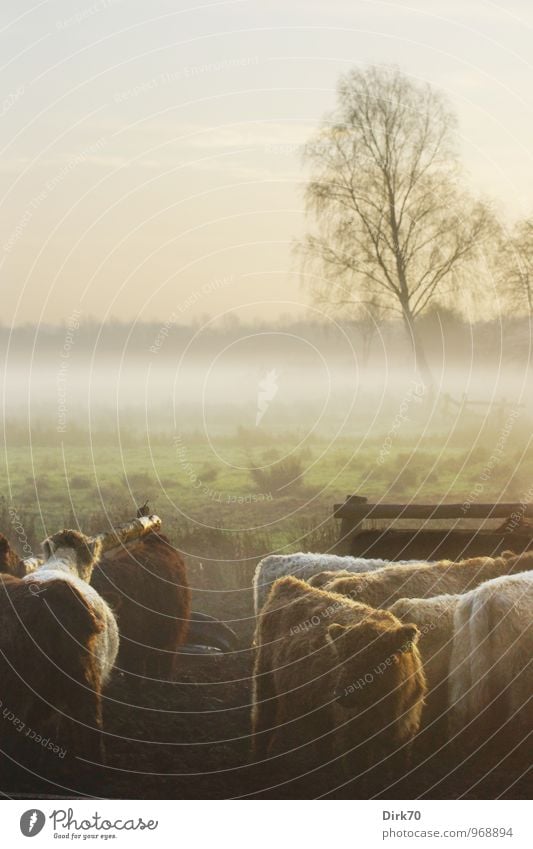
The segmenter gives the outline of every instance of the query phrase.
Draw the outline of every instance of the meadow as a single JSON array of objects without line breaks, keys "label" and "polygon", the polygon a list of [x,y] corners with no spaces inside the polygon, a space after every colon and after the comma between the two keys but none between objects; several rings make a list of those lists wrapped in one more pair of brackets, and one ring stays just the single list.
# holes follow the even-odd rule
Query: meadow
[{"label": "meadow", "polygon": [[334,544],[339,524],[332,519],[333,504],[356,492],[373,500],[406,501],[523,500],[530,487],[529,465],[532,458],[529,419],[520,420],[505,440],[495,424],[482,426],[474,415],[453,430],[392,433],[389,429],[330,440],[317,434],[302,441],[299,431],[272,433],[239,428],[209,439],[196,430],[176,436],[166,432],[150,436],[131,430],[70,431],[68,439],[44,427],[32,434],[31,443],[23,429],[13,432],[0,461],[0,518],[2,530],[7,534],[15,512],[33,549],[46,534],[62,526],[79,527],[90,532],[128,518],[145,499],[163,519],[165,531],[176,545],[195,558],[218,561],[257,558],[271,551],[326,550]]}]

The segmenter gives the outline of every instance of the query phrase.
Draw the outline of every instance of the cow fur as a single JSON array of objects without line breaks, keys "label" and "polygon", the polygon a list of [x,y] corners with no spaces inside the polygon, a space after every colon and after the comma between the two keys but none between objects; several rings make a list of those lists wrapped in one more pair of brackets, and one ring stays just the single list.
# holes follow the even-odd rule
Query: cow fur
[{"label": "cow fur", "polygon": [[[265,602],[272,585],[277,579],[285,576],[292,575],[302,580],[308,580],[313,576],[326,570],[334,572],[343,571],[351,573],[356,573],[372,571],[390,565],[390,561],[378,559],[371,560],[363,558],[343,557],[335,555],[315,553],[297,553],[288,555],[270,555],[262,559],[257,566],[254,574],[253,583],[255,616],[257,616]],[[409,565],[416,561],[399,561],[394,565]]]},{"label": "cow fur", "polygon": [[[98,643],[106,627],[101,609],[90,604],[74,582],[60,577],[42,581],[34,578],[22,579],[6,575],[0,575],[0,699],[2,706],[0,721],[0,748],[17,762],[25,762],[25,753],[32,768],[38,767],[51,748],[59,754],[48,762],[58,767],[60,758],[79,756],[92,760],[103,756],[101,695],[102,673],[98,659]],[[32,741],[39,738],[49,740],[46,750]]]},{"label": "cow fur", "polygon": [[[338,571],[331,571],[331,570],[320,572],[306,579],[311,586],[323,589],[332,581],[342,578],[349,578],[356,574],[354,571],[342,569]],[[388,566],[401,567],[407,566],[420,565],[418,561],[397,561],[393,563],[387,561],[381,566],[376,566],[370,571],[377,572]],[[364,570],[359,570],[358,574],[363,574]]]},{"label": "cow fur", "polygon": [[447,706],[447,681],[453,642],[454,622],[454,613],[458,603],[464,596],[460,595],[443,595],[427,598],[402,598],[395,602],[387,609],[402,622],[411,622],[416,624],[420,633],[418,645],[427,681],[427,693],[422,718],[422,726],[429,729],[429,733],[426,737],[426,746],[428,740],[434,740],[439,744],[441,735],[447,731],[446,718]]},{"label": "cow fur", "polygon": [[443,561],[433,564],[420,563],[399,569],[389,566],[374,572],[335,579],[325,586],[330,591],[347,595],[353,599],[370,605],[375,608],[388,607],[402,597],[422,598],[444,594],[461,594],[467,592],[485,581],[507,574],[512,574],[533,568],[533,553],[526,553],[517,557],[475,558],[458,562]]},{"label": "cow fur", "polygon": [[355,763],[347,767],[352,775],[368,762],[393,753],[400,747],[409,745],[419,726],[425,690],[425,679],[417,646],[418,630],[414,624],[402,624],[388,611],[378,611],[335,594],[313,588],[295,577],[289,576],[276,581],[260,614],[255,637],[256,655],[254,672],[252,726],[255,759],[269,759],[291,751],[301,764],[305,752],[320,765],[339,755]]},{"label": "cow fur", "polygon": [[454,614],[454,633],[449,674],[450,731],[452,736],[464,730],[470,742],[477,742],[494,734],[496,742],[503,740],[508,748],[524,742],[533,729],[533,571],[493,579],[460,598]]},{"label": "cow fur", "polygon": [[51,581],[63,580],[71,584],[84,599],[87,605],[95,614],[103,625],[94,643],[95,660],[98,667],[98,673],[101,686],[105,685],[109,678],[117,656],[119,644],[119,634],[116,619],[109,605],[89,583],[94,568],[100,556],[100,544],[96,541],[91,541],[80,532],[73,530],[64,530],[53,535],[43,542],[43,553],[47,559],[30,574],[24,577],[23,581],[43,585]]},{"label": "cow fur", "polygon": [[26,573],[23,561],[22,561],[17,553],[11,547],[6,537],[0,533],[0,573],[6,573],[16,577],[23,577]]},{"label": "cow fur", "polygon": [[190,614],[191,596],[184,562],[180,554],[162,534],[151,533],[131,548],[122,548],[109,553],[95,569],[92,578],[92,585],[101,596],[107,600],[117,614],[121,639],[117,664],[120,669],[136,675],[160,679],[171,679],[174,671],[179,647],[185,643]]}]

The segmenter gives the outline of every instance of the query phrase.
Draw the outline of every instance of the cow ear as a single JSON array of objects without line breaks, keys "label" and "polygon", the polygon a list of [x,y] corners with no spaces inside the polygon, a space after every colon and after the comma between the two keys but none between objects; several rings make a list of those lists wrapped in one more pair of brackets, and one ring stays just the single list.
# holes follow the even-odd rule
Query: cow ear
[{"label": "cow ear", "polygon": [[51,539],[47,537],[43,542],[41,546],[45,560],[48,560],[52,555],[54,551],[54,545]]},{"label": "cow ear", "polygon": [[330,640],[334,641],[343,635],[347,630],[348,632],[349,628],[338,623],[334,623],[329,625],[327,629],[327,634]]},{"label": "cow ear", "polygon": [[420,633],[416,625],[412,623],[408,623],[400,626],[391,633],[391,639],[392,643],[391,648],[394,653],[402,653],[411,651],[418,641]]},{"label": "cow ear", "polygon": [[340,577],[335,577],[330,581],[328,583],[328,591],[337,593],[341,595],[349,595],[350,591],[350,586],[345,584],[351,580],[346,578]]},{"label": "cow ear", "polygon": [[87,542],[87,546],[94,561],[98,561],[100,559],[102,552],[102,544],[101,540],[97,538],[94,538]]}]

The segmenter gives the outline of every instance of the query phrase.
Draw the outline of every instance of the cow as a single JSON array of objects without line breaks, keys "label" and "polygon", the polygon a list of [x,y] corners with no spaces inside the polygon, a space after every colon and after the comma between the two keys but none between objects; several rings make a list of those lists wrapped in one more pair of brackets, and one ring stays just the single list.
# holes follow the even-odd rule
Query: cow
[{"label": "cow", "polygon": [[[93,760],[104,759],[101,691],[109,679],[118,650],[118,628],[110,608],[87,582],[99,556],[99,544],[76,531],[66,530],[50,536],[43,544],[44,561],[33,573],[21,578],[6,574],[0,576],[0,617],[2,624],[0,635],[0,697],[3,706],[2,739],[8,752],[18,750],[17,742],[28,738],[51,750],[61,758],[65,755]],[[36,755],[41,749],[32,750],[34,762],[38,762]]]},{"label": "cow", "polygon": [[403,624],[388,611],[376,610],[338,595],[314,588],[291,575],[276,581],[260,614],[256,630],[252,717],[253,751],[255,760],[276,759],[286,752],[308,769],[308,760],[316,766],[341,757],[350,779],[373,762],[402,750],[405,754],[419,727],[426,687],[425,678],[417,645],[419,633],[415,624]]},{"label": "cow", "polygon": [[422,598],[444,594],[459,594],[467,592],[485,581],[507,574],[513,574],[533,568],[533,553],[528,552],[519,556],[504,556],[496,558],[482,557],[457,562],[443,561],[431,564],[421,563],[396,569],[393,565],[373,572],[332,579],[325,587],[332,592],[340,593],[377,608],[388,607],[397,600],[405,597]]},{"label": "cow", "polygon": [[[303,580],[308,580],[313,576],[324,571],[339,571],[354,573],[372,571],[390,564],[388,560],[346,557],[328,554],[302,552],[286,555],[269,555],[261,560],[256,567],[253,580],[254,602],[255,615],[258,615],[267,597],[272,584],[279,578],[289,575],[297,577]],[[393,565],[411,565],[414,561],[399,561]]]},{"label": "cow", "polygon": [[21,580],[42,586],[52,580],[65,580],[76,588],[92,611],[99,619],[103,626],[95,643],[95,659],[99,668],[100,687],[105,685],[109,679],[118,654],[119,642],[119,633],[115,616],[107,603],[90,584],[92,575],[101,553],[101,546],[98,540],[88,538],[77,530],[65,530],[48,537],[42,545],[45,561],[32,572]]},{"label": "cow", "polygon": [[454,629],[448,683],[450,730],[452,736],[463,732],[463,739],[473,746],[493,736],[495,742],[503,742],[508,751],[524,742],[533,730],[533,572],[500,577],[485,583],[460,598],[454,612]]},{"label": "cow", "polygon": [[420,633],[418,645],[427,681],[427,691],[420,729],[426,731],[423,740],[423,750],[437,748],[447,733],[448,688],[447,683],[453,642],[454,624],[454,615],[458,602],[465,596],[447,594],[428,598],[400,598],[387,609],[402,622],[415,623]]},{"label": "cow", "polygon": [[111,550],[93,572],[92,584],[101,596],[107,599],[118,617],[121,640],[117,668],[133,675],[161,680],[170,680],[174,674],[178,650],[186,642],[191,603],[191,593],[187,579],[186,567],[181,555],[162,533],[150,533],[132,547]]}]

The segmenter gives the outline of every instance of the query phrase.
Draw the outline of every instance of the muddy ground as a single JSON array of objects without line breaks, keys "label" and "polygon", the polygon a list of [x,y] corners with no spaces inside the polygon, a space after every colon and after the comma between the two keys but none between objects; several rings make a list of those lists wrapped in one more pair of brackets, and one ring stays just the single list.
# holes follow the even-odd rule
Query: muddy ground
[{"label": "muddy ground", "polygon": [[[308,775],[293,752],[274,774],[273,764],[250,764],[250,709],[252,653],[249,647],[253,629],[251,593],[243,590],[217,597],[196,593],[195,608],[225,616],[244,643],[241,651],[228,655],[182,656],[173,682],[157,682],[116,673],[105,694],[104,714],[107,766],[91,766],[79,762],[59,763],[57,756],[47,752],[44,764],[26,760],[26,769],[4,758],[0,778],[0,787],[4,796],[92,796],[96,797],[209,799],[214,798],[412,798],[530,798],[532,786],[527,746],[506,757],[505,740],[493,740],[484,752],[462,763],[462,749],[456,745],[440,752],[431,761],[416,768],[404,766],[391,776],[383,766],[348,783],[340,762]],[[55,781],[42,778],[55,775]]]}]

